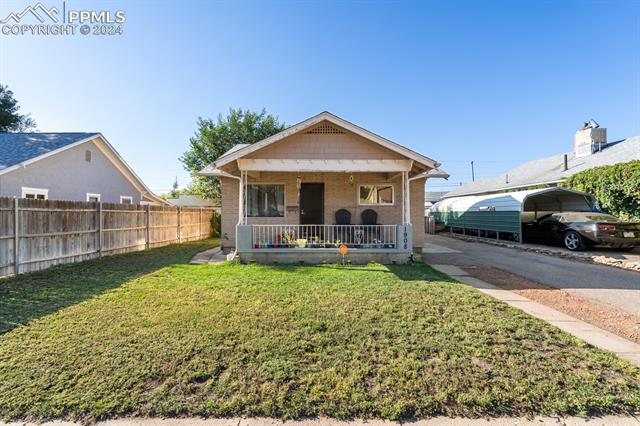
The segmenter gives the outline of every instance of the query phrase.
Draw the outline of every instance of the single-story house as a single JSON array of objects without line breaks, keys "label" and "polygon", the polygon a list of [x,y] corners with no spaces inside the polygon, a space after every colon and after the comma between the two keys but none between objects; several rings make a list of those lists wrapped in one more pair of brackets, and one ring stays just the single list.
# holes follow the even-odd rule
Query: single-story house
[{"label": "single-story house", "polygon": [[607,143],[606,129],[598,127],[596,122],[587,123],[575,134],[573,151],[527,162],[508,171],[503,175],[467,183],[456,189],[447,193],[444,198],[495,193],[518,190],[523,190],[543,186],[558,186],[569,176],[594,167],[611,165],[640,159],[640,135]]},{"label": "single-story house", "polygon": [[221,203],[217,200],[207,199],[197,195],[187,194],[180,194],[174,198],[166,198],[166,201],[172,205],[178,207],[183,207],[196,208],[200,207],[215,208],[219,209]]},{"label": "single-story house", "polygon": [[0,197],[9,197],[119,203],[128,204],[168,204],[163,200],[154,194],[150,190],[101,133],[0,133]]},{"label": "single-story house", "polygon": [[204,176],[214,176],[220,179],[222,191],[221,208],[222,216],[221,235],[224,252],[234,251],[242,261],[316,262],[337,260],[339,247],[348,248],[347,260],[360,263],[373,260],[384,263],[408,261],[413,250],[421,250],[424,240],[424,191],[426,179],[434,177],[448,177],[436,161],[327,112],[323,112],[252,145],[237,145],[199,173]]}]

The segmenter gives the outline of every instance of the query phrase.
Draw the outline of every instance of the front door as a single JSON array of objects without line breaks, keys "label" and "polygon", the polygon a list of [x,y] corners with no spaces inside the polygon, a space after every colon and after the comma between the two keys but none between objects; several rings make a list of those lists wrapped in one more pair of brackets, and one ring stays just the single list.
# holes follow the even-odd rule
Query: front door
[{"label": "front door", "polygon": [[324,224],[324,183],[302,183],[300,189],[300,224]]}]

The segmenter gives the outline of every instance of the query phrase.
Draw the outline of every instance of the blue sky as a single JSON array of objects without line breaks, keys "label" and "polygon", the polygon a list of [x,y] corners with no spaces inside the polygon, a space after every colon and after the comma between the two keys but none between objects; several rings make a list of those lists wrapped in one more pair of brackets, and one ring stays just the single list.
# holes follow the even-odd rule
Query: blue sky
[{"label": "blue sky", "polygon": [[[524,161],[571,150],[573,134],[584,120],[595,118],[608,132],[610,141],[640,134],[640,1],[577,2],[283,2],[133,1],[123,2],[66,2],[67,9],[126,10],[123,36],[0,36],[0,81],[13,89],[25,112],[31,112],[41,131],[101,131],[156,193],[168,191],[176,175],[182,187],[189,179],[178,160],[196,128],[196,117],[214,117],[232,107],[268,110],[290,125],[325,109],[437,160],[452,175],[448,182],[437,180],[427,186],[438,191],[471,179],[469,161],[475,160],[477,178],[494,176]],[[0,4],[0,17],[29,4],[3,0]],[[46,7],[62,2],[43,0]]]}]

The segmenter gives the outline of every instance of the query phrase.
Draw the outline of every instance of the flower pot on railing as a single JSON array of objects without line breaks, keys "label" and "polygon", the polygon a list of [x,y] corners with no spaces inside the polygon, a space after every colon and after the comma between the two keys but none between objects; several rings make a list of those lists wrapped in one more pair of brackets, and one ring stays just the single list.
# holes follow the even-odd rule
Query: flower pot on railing
[{"label": "flower pot on railing", "polygon": [[301,248],[305,248],[307,244],[307,239],[297,239],[296,242],[298,247]]}]

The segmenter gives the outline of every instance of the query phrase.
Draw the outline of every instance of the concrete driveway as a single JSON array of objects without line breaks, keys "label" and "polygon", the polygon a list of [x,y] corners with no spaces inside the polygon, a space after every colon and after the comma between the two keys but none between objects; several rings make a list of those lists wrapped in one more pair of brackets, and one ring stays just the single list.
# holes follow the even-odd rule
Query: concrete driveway
[{"label": "concrete driveway", "polygon": [[463,267],[477,266],[499,268],[535,281],[571,292],[588,299],[614,306],[626,312],[640,314],[640,273],[541,254],[496,246],[479,242],[468,242],[438,235],[429,235],[426,240],[422,256],[424,262],[432,264],[447,264]]}]

